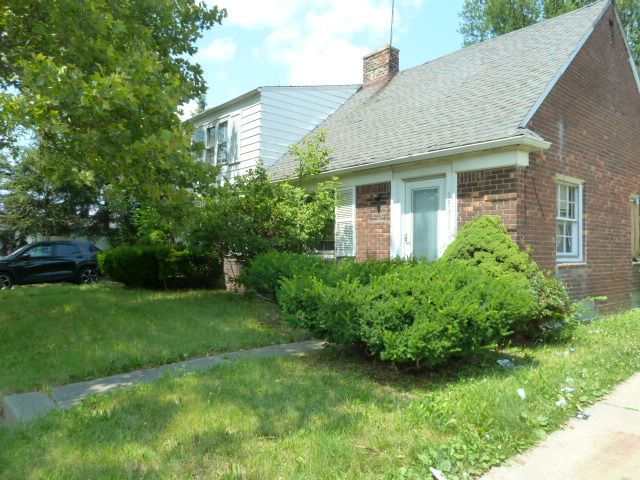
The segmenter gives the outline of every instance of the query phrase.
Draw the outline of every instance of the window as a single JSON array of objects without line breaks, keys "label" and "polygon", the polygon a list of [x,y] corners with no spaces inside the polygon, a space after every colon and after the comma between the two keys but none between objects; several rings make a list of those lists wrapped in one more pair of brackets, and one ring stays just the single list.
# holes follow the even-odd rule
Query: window
[{"label": "window", "polygon": [[32,248],[25,252],[25,255],[28,255],[33,258],[50,257],[53,253],[53,249],[52,245],[39,245]]},{"label": "window", "polygon": [[578,180],[571,180],[563,179],[558,181],[557,194],[557,231],[556,235],[557,255],[558,261],[567,262],[571,262],[582,261],[582,239],[583,235],[582,230],[582,182]]},{"label": "window", "polygon": [[69,244],[57,244],[56,247],[56,256],[60,257],[64,257],[76,255],[79,253],[75,245]]},{"label": "window", "polygon": [[228,150],[228,121],[225,120],[211,126],[206,129],[206,140],[205,161],[215,165],[228,163],[229,159]]}]

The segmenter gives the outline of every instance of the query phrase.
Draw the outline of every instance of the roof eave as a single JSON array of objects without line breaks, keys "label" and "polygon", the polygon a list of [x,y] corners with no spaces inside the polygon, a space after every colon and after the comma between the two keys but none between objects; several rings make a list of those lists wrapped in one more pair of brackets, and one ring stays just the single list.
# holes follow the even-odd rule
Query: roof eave
[{"label": "roof eave", "polygon": [[[500,139],[447,148],[425,152],[423,153],[363,164],[351,167],[334,169],[326,171],[316,177],[318,179],[326,177],[337,176],[377,168],[400,165],[415,162],[438,159],[483,152],[512,147],[530,152],[535,151],[548,150],[553,144],[530,132],[521,135],[517,135]],[[285,178],[281,178],[276,181],[281,181]]]}]

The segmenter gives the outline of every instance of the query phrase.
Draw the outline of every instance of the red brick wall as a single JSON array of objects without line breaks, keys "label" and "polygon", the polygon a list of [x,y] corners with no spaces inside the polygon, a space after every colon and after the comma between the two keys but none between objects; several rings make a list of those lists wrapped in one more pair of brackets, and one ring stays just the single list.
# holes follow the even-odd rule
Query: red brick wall
[{"label": "red brick wall", "polygon": [[[549,151],[532,154],[525,181],[525,210],[519,231],[534,248],[534,255],[543,267],[555,270],[576,297],[588,295],[605,295],[609,298],[605,310],[628,308],[633,287],[631,256],[630,195],[640,193],[640,98],[614,12],[610,10],[596,27],[594,32],[534,117],[528,127],[553,144]],[[586,266],[555,266],[556,173],[584,180],[584,221]]]},{"label": "red brick wall", "polygon": [[391,186],[390,182],[356,187],[356,260],[364,260],[372,258],[381,259],[388,259],[390,255],[390,220]]},{"label": "red brick wall", "polygon": [[523,179],[522,168],[512,167],[459,173],[457,178],[458,218],[458,225],[462,226],[470,220],[479,216],[488,214],[501,216],[507,228],[513,236],[517,238],[519,207],[522,203]]}]

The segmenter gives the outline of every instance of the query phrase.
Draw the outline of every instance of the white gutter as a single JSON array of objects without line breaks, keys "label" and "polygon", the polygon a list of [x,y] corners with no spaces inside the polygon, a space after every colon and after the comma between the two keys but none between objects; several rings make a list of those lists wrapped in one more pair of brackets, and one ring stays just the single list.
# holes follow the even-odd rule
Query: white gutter
[{"label": "white gutter", "polygon": [[534,137],[530,135],[520,135],[511,137],[483,142],[448,148],[417,154],[364,164],[352,167],[335,169],[326,171],[321,174],[322,177],[359,171],[388,166],[392,166],[414,162],[461,155],[497,149],[507,147],[522,147],[532,151],[549,149],[552,144],[540,138]]}]

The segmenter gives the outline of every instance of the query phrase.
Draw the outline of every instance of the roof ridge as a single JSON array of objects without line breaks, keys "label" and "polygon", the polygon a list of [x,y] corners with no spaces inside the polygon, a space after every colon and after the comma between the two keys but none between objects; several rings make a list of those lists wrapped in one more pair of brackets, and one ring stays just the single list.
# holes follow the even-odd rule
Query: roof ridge
[{"label": "roof ridge", "polygon": [[597,0],[592,3],[566,13],[553,17],[544,19],[527,26],[493,37],[484,40],[480,42],[465,46],[457,50],[448,53],[414,66],[406,69],[399,72],[400,75],[410,71],[460,53],[461,52],[476,48],[519,33],[557,20],[570,15],[574,15],[581,11],[592,8],[601,3],[609,3],[613,0]]}]

